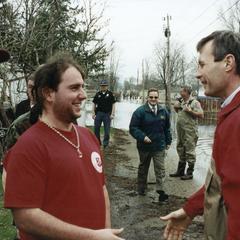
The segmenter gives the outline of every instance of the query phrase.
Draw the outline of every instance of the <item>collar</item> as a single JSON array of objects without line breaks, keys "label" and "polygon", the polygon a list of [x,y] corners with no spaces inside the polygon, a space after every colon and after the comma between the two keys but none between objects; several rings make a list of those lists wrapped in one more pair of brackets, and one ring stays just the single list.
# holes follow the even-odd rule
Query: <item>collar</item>
[{"label": "collar", "polygon": [[[152,105],[147,102],[143,105],[145,110],[145,111],[152,112]],[[161,106],[158,104],[156,104],[156,110],[157,112],[161,110]]]},{"label": "collar", "polygon": [[220,121],[226,117],[224,116],[226,116],[232,112],[233,111],[240,106],[240,89],[234,96],[230,103],[229,103],[223,108],[221,110],[218,114],[219,121],[222,122]]},{"label": "collar", "polygon": [[221,106],[221,108],[223,108],[227,106],[233,99],[235,96],[240,90],[240,86],[232,92],[231,95],[228,96],[224,101]]},{"label": "collar", "polygon": [[[146,104],[148,105],[150,110],[152,110],[153,107],[154,106],[149,103]],[[156,111],[158,108],[158,104],[154,105],[156,107]]]}]

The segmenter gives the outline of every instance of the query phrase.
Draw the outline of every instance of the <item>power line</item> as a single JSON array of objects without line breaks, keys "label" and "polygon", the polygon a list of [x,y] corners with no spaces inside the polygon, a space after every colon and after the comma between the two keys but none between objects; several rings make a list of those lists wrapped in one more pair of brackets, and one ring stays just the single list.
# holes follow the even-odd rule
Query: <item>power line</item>
[{"label": "power line", "polygon": [[201,12],[203,13],[201,13],[194,19],[193,20],[192,22],[191,20],[191,24],[195,22],[197,20],[203,15],[204,15],[205,11],[206,12],[218,2],[220,0],[215,0],[213,3],[204,10]]},{"label": "power line", "polygon": [[[188,41],[186,42],[188,43],[194,39],[207,28],[212,25],[217,21],[219,20],[221,16],[219,16],[216,18],[209,24],[201,30]],[[222,13],[223,14],[224,14],[230,10],[239,2],[240,2],[240,0],[237,0],[237,1]]]},{"label": "power line", "polygon": [[[191,21],[191,25],[189,24],[186,25],[186,26],[188,29],[190,25],[190,28],[194,22],[195,22],[200,18],[211,8],[218,2],[220,1],[218,0],[216,0],[207,7],[196,17]],[[179,33],[177,33],[175,37],[176,37],[181,34]],[[185,28],[184,28],[185,30],[187,29]]]}]

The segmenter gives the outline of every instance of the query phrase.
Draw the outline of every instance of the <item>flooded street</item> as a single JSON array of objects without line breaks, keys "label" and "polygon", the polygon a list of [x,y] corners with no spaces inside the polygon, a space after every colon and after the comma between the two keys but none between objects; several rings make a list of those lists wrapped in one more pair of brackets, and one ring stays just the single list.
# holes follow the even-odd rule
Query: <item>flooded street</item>
[{"label": "flooded street", "polygon": [[[132,114],[140,104],[133,102],[121,101],[123,102],[117,102],[116,105],[116,110],[115,117],[112,122],[112,127],[115,128],[124,130],[128,130],[129,125]],[[87,102],[89,103],[86,103],[86,125],[89,126],[93,126],[94,122],[92,118],[92,111],[91,113],[92,107],[91,102]]]},{"label": "flooded street", "polygon": [[[206,174],[206,170],[210,160],[212,149],[213,138],[215,126],[210,125],[208,126],[199,126],[198,129],[199,133],[199,137],[196,148],[197,160],[196,166],[195,168],[199,170],[195,177],[196,184],[201,187]],[[115,117],[112,122],[112,128],[119,129],[123,130],[128,132],[129,128],[129,124],[131,119],[132,113],[142,104],[135,101],[130,102],[128,101],[116,102],[116,112]],[[167,153],[169,158],[177,158],[176,147],[176,134],[175,125],[177,116],[173,110],[171,120],[172,132],[173,140],[171,148],[173,150]],[[85,122],[87,126],[93,126],[94,122],[92,118],[92,102],[87,102],[86,107]],[[150,169],[150,179],[152,179],[151,175],[153,175],[153,167],[151,164]],[[169,161],[165,161],[168,168]],[[138,155],[137,150],[133,154]],[[137,168],[137,164],[135,167]]]},{"label": "flooded street", "polygon": [[[132,114],[141,104],[136,101],[123,101],[121,102],[117,102],[116,105],[116,112],[115,117],[112,122],[112,127],[115,128],[129,131],[129,125]],[[211,149],[211,146],[215,127],[211,125],[209,126],[199,126],[199,137],[198,146],[205,150]],[[86,112],[84,115],[83,120],[87,126],[93,126],[94,122],[92,118],[92,102],[90,101],[86,103]],[[173,110],[172,125],[172,130],[175,135],[175,131],[173,127],[176,120],[176,115],[174,111]]]},{"label": "flooded street", "polygon": [[[168,204],[162,205],[158,204],[157,196],[155,189],[155,180],[152,166],[149,168],[148,189],[146,196],[138,196],[136,193],[136,179],[138,166],[139,162],[135,139],[130,136],[128,132],[129,123],[133,112],[140,104],[135,102],[118,102],[116,105],[116,116],[112,123],[112,130],[110,146],[103,151],[105,162],[105,169],[107,185],[111,202],[112,224],[114,228],[124,227],[124,231],[122,237],[129,240],[163,240],[162,236],[165,223],[159,220],[159,216],[166,214],[181,207],[188,196],[189,196],[202,186],[204,182],[206,173],[210,159],[214,130],[214,126],[199,126],[199,138],[196,151],[197,155],[196,169],[194,173],[194,179],[189,181],[179,181],[179,179],[171,178],[167,174],[176,170],[178,159],[176,151],[176,139],[175,136],[171,148],[167,151],[166,162],[165,161],[166,169],[165,188],[170,197]],[[203,218],[197,217],[186,233],[184,239],[187,240],[192,240],[194,239],[203,240]],[[93,121],[91,114],[92,104],[90,102],[86,104],[85,123],[89,126],[93,126]],[[174,116],[172,119],[172,126],[174,126]],[[172,130],[174,136],[174,127]]]},{"label": "flooded street", "polygon": [[[138,162],[139,164],[135,141],[126,131],[120,130],[114,130],[112,136],[112,144],[104,152],[106,181],[111,203],[111,210],[112,224],[113,228],[123,227],[124,231],[121,235],[124,239],[131,240],[163,240],[163,232],[165,225],[164,221],[160,221],[159,217],[164,215],[181,207],[186,200],[186,197],[195,192],[204,181],[204,176],[201,177],[201,181],[194,176],[194,179],[190,181],[179,181],[179,179],[173,179],[168,177],[169,172],[174,170],[177,163],[177,158],[173,144],[166,160],[166,174],[165,185],[166,191],[169,195],[169,202],[166,204],[159,204],[155,190],[155,182],[151,180],[148,181],[147,196],[139,196],[136,192],[136,181]],[[204,240],[203,233],[203,221],[201,217],[197,217],[193,222],[187,231],[184,238],[186,240],[194,240],[192,239]],[[199,173],[199,168],[195,171]],[[150,169],[150,175],[152,174],[152,170]]]}]

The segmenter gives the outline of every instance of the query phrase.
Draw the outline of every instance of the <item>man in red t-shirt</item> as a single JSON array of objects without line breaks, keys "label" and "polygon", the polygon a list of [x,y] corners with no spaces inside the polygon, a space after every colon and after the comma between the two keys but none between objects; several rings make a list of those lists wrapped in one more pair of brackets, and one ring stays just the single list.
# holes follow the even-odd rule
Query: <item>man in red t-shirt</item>
[{"label": "man in red t-shirt", "polygon": [[78,240],[76,239],[122,240],[117,236],[123,229],[111,229],[110,212],[110,205],[103,172],[102,161],[98,140],[88,129],[76,126],[72,123],[80,116],[81,104],[86,97],[83,87],[83,73],[81,69],[73,60],[66,57],[61,57],[57,59],[51,60],[35,72],[35,84],[33,92],[36,99],[36,103],[32,110],[33,115],[39,114],[39,118],[34,125],[21,135],[17,142],[8,152],[4,161],[4,166],[7,172],[4,205],[12,210],[15,222],[20,231],[21,240],[54,239]]},{"label": "man in red t-shirt", "polygon": [[211,164],[209,169],[204,187],[190,197],[185,205],[180,209],[160,218],[163,220],[169,220],[164,232],[165,239],[171,240],[176,239],[181,240],[184,232],[196,215],[204,215],[204,221],[205,227],[204,231],[205,239],[222,240],[240,240],[240,223],[239,219],[240,213],[240,150],[239,146],[240,126],[240,34],[229,31],[217,31],[204,38],[198,43],[197,48],[199,53],[198,68],[196,77],[200,80],[205,90],[205,95],[217,97],[224,99],[221,110],[218,115],[218,121],[215,133]]}]

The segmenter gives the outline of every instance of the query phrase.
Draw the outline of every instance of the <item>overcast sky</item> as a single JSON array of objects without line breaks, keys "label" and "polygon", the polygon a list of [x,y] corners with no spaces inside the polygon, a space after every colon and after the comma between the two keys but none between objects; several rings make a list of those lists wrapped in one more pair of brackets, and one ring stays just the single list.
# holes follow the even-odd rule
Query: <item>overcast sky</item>
[{"label": "overcast sky", "polygon": [[220,7],[224,10],[228,9],[231,5],[228,0],[164,0],[108,0],[108,4],[105,12],[105,16],[110,19],[109,28],[110,32],[109,37],[114,41],[117,48],[117,53],[120,57],[120,61],[119,74],[122,79],[132,76],[136,77],[138,67],[141,72],[141,63],[143,58],[150,59],[153,54],[154,45],[158,42],[165,42],[166,40],[163,34],[163,27],[165,23],[163,19],[168,13],[173,19],[170,21],[171,41],[178,42],[184,44],[185,50],[189,58],[197,55],[195,48],[197,42],[203,37],[215,30],[222,29],[221,22],[217,20]]}]

